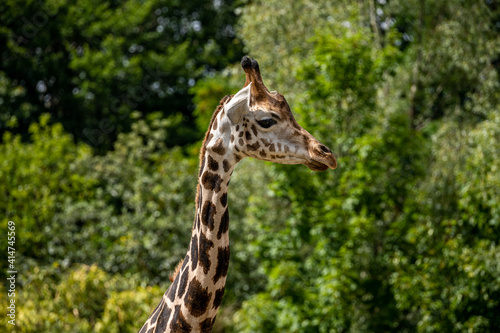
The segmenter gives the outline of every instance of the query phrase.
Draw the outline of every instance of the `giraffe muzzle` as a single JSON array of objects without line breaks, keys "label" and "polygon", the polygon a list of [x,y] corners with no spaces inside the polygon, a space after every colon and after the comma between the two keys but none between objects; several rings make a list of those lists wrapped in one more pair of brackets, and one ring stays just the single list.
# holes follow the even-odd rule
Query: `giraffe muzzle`
[{"label": "giraffe muzzle", "polygon": [[308,168],[314,171],[324,171],[328,169],[336,169],[337,165],[336,159],[331,150],[326,146],[317,141],[315,141],[310,147],[309,151],[310,157],[308,161],[304,163]]}]

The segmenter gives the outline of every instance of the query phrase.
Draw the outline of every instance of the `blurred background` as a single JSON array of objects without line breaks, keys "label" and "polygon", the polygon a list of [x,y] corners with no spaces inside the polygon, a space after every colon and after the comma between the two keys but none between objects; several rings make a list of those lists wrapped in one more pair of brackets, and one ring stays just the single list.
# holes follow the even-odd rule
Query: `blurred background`
[{"label": "blurred background", "polygon": [[[168,276],[187,250],[194,213],[199,148],[211,116],[222,97],[239,91],[245,80],[238,61],[247,54],[259,61],[265,85],[285,95],[300,124],[333,150],[340,166],[334,171],[315,173],[303,166],[284,166],[246,159],[236,169],[230,189],[232,255],[225,297],[213,332],[492,332],[500,329],[500,2],[496,0],[370,0],[348,1],[279,0],[124,0],[2,0],[0,7],[0,175],[1,249],[7,249],[7,220],[16,222],[17,311],[15,332],[137,332],[169,285]],[[7,305],[7,259],[0,261],[0,301],[4,310]],[[2,314],[0,321],[7,326],[8,317]]]}]

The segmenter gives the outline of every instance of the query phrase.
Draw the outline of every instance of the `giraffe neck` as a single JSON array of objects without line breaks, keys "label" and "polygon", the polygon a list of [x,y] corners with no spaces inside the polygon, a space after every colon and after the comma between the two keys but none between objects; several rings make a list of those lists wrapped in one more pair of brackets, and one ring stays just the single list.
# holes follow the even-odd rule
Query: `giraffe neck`
[{"label": "giraffe neck", "polygon": [[190,245],[181,268],[157,307],[152,313],[140,332],[211,332],[215,317],[221,304],[225,286],[230,254],[228,229],[229,225],[229,217],[227,201],[227,190],[231,175],[235,165],[240,158],[232,153],[229,148],[230,139],[221,134],[217,129],[217,123],[223,128],[222,111],[212,123],[205,142],[205,146],[202,150],[196,202],[196,214],[192,231]]}]

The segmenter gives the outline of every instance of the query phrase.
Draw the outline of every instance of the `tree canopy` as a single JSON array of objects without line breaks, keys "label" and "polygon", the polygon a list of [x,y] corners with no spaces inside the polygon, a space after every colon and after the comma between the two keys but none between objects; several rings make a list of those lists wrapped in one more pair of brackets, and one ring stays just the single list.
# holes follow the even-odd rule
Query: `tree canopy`
[{"label": "tree canopy", "polygon": [[45,1],[4,1],[0,6],[1,20],[0,41],[2,45],[0,70],[2,105],[0,128],[2,133],[15,116],[17,133],[26,134],[30,124],[45,112],[51,112],[52,121],[62,123],[66,131],[79,140],[83,140],[103,151],[110,149],[118,133],[130,130],[129,114],[138,109],[145,115],[152,112],[162,112],[165,117],[179,115],[181,120],[169,142],[170,146],[192,143],[200,134],[192,130],[192,111],[194,107],[189,89],[203,76],[223,68],[242,55],[242,44],[234,33],[235,15],[233,2],[158,0],[97,1],[91,0],[68,1],[49,0]]}]

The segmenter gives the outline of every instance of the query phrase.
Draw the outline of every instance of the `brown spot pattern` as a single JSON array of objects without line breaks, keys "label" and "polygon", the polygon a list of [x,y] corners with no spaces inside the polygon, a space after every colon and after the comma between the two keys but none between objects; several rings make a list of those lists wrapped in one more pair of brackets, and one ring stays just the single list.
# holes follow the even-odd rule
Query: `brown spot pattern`
[{"label": "brown spot pattern", "polygon": [[210,250],[214,245],[214,243],[208,239],[207,239],[205,235],[201,231],[200,235],[199,254],[198,252],[199,258],[199,263],[202,268],[203,268],[204,274],[208,274],[211,265],[210,254]]},{"label": "brown spot pattern", "polygon": [[225,207],[227,204],[227,193],[224,193],[221,197],[220,201],[222,206]]},{"label": "brown spot pattern", "polygon": [[202,191],[200,189],[198,184],[197,195],[198,193],[197,202],[198,206],[198,210],[201,209],[201,205],[203,201]]},{"label": "brown spot pattern", "polygon": [[207,171],[203,175],[201,180],[203,185],[207,190],[211,190],[217,192],[219,192],[221,188],[220,186],[222,182],[222,178],[218,175]]},{"label": "brown spot pattern", "polygon": [[226,150],[223,145],[223,139],[221,138],[219,138],[216,142],[214,147],[212,149],[216,154],[223,155],[225,154]]},{"label": "brown spot pattern", "polygon": [[222,235],[228,231],[229,223],[229,214],[228,209],[226,209],[221,219],[218,232],[217,234],[217,238],[220,239]]},{"label": "brown spot pattern", "polygon": [[[180,310],[180,305],[176,305],[175,307],[174,314],[171,325],[170,326],[172,331],[175,332],[183,333],[187,333],[191,332],[191,325],[188,323]],[[162,332],[164,331],[159,331]]]},{"label": "brown spot pattern", "polygon": [[226,172],[227,173],[230,169],[231,165],[228,160],[223,160],[223,166],[224,172]]},{"label": "brown spot pattern", "polygon": [[215,223],[215,216],[217,212],[216,210],[216,206],[212,203],[210,201],[206,201],[203,207],[202,212],[202,223],[207,226],[212,231],[213,231]]},{"label": "brown spot pattern", "polygon": [[252,131],[255,136],[257,136],[257,132],[258,133],[256,128],[255,125],[252,125],[251,128]]},{"label": "brown spot pattern", "polygon": [[198,238],[195,234],[192,238],[191,245],[191,264],[192,262],[191,270],[195,270],[197,266],[198,262],[198,249],[199,251],[198,244]]},{"label": "brown spot pattern", "polygon": [[269,140],[262,138],[261,137],[261,142],[267,147],[271,144]]},{"label": "brown spot pattern", "polygon": [[214,283],[218,283],[217,282],[221,277],[225,277],[227,274],[229,264],[230,254],[230,250],[228,245],[227,247],[218,249],[217,261],[217,265],[215,274],[213,278]]},{"label": "brown spot pattern", "polygon": [[255,151],[259,149],[260,147],[260,146],[259,142],[255,142],[254,144],[247,144],[247,147],[249,151]]},{"label": "brown spot pattern", "polygon": [[208,287],[204,289],[199,281],[195,277],[190,283],[188,287],[187,296],[184,301],[185,306],[189,311],[192,316],[198,317],[205,313],[208,307],[208,305],[211,299],[212,293],[208,291]]},{"label": "brown spot pattern", "polygon": [[210,333],[212,330],[212,328],[214,321],[212,318],[206,318],[205,320],[200,323],[200,332],[203,333]]},{"label": "brown spot pattern", "polygon": [[159,317],[155,329],[156,327],[156,331],[160,332],[164,332],[166,329],[169,319],[170,319],[171,311],[172,310],[167,307],[163,306],[161,310],[160,311]]},{"label": "brown spot pattern", "polygon": [[[154,323],[157,321],[158,317],[158,315],[162,312],[165,305],[165,300],[162,296],[162,298],[160,302],[156,308],[153,312],[152,316],[151,317],[151,322]],[[170,313],[170,311],[168,314],[169,317]],[[165,319],[168,321],[169,318]]]},{"label": "brown spot pattern", "polygon": [[219,169],[219,165],[217,161],[215,160],[210,156],[208,156],[208,165],[209,169],[213,171],[217,171]]},{"label": "brown spot pattern", "polygon": [[189,269],[184,269],[180,280],[178,292],[177,291],[178,297],[182,297],[183,296],[187,286]]},{"label": "brown spot pattern", "polygon": [[224,293],[224,287],[223,287],[220,289],[216,290],[214,299],[212,308],[217,309],[219,308],[222,302],[223,297]]}]

